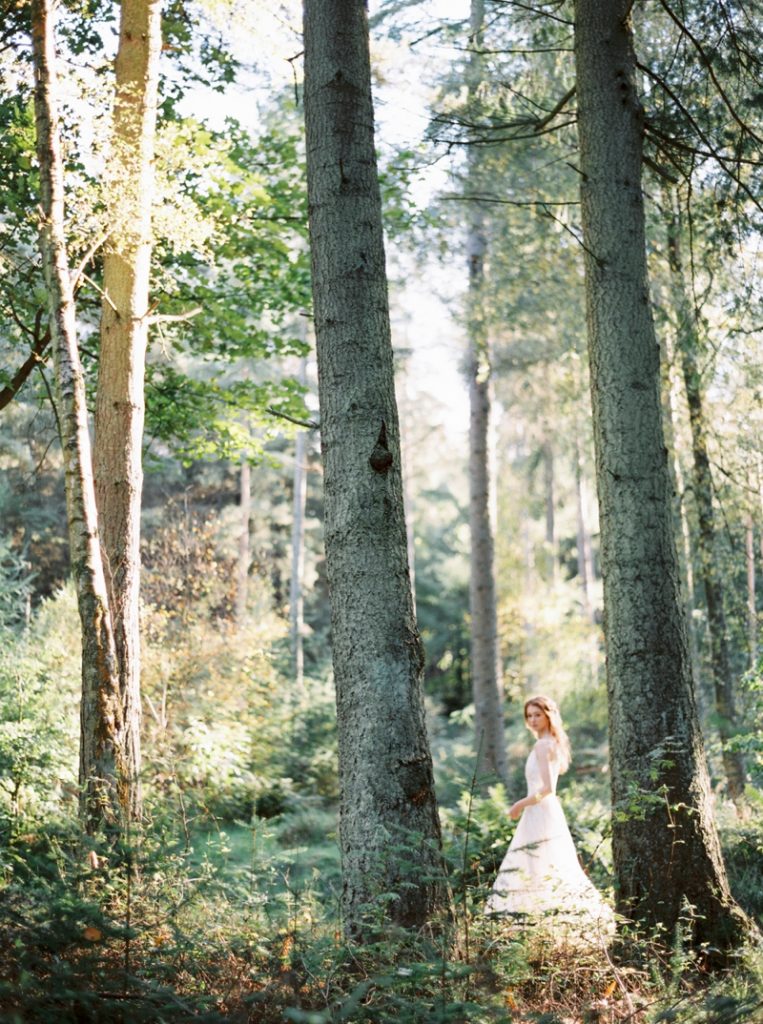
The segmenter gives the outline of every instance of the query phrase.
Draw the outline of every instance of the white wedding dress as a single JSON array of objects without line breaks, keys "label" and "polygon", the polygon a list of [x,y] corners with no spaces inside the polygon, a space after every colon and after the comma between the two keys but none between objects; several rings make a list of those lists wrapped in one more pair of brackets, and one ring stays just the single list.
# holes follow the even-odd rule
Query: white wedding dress
[{"label": "white wedding dress", "polygon": [[[560,764],[552,757],[548,762],[552,793],[524,809],[486,904],[485,913],[490,915],[547,916],[587,933],[600,936],[612,934],[614,926],[613,912],[581,868],[563,810],[555,792]],[[529,796],[545,787],[537,752],[534,747],[526,762],[525,772]]]}]

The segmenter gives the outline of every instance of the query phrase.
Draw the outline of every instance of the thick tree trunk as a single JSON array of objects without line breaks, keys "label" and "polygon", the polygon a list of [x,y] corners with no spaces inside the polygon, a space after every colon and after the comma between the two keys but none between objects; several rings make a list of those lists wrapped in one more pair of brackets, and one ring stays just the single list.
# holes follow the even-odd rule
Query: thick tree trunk
[{"label": "thick tree trunk", "polygon": [[244,456],[241,463],[240,474],[240,528],[237,565],[237,579],[235,609],[235,618],[239,626],[243,624],[247,615],[249,580],[249,571],[251,559],[250,525],[251,511],[251,468],[248,459]]},{"label": "thick tree trunk", "polygon": [[[490,445],[491,379],[489,341],[484,309],[484,266],[487,245],[483,209],[479,203],[469,203],[467,244],[468,274],[468,350],[467,367],[470,405],[469,466],[470,497],[469,514],[471,546],[470,573],[471,672],[475,715],[475,739],[480,773],[507,781],[507,768],[503,719],[503,700],[498,642],[493,519],[491,512],[492,491]],[[468,73],[470,99],[476,95],[481,69],[480,50],[484,17],[484,0],[472,0],[470,37],[473,50]],[[478,191],[478,155],[475,147],[467,154],[469,178],[474,180],[474,190]]]},{"label": "thick tree trunk", "polygon": [[[303,580],[304,572],[304,540],[307,482],[307,431],[301,430],[296,434],[293,479],[293,507],[291,545],[290,612],[290,634],[295,696],[301,698],[304,688],[304,652],[303,648],[304,614]],[[306,382],[306,359],[302,359],[300,373],[301,384]]]},{"label": "thick tree trunk", "polygon": [[111,146],[107,174],[110,234],[105,247],[98,384],[95,423],[95,483],[113,618],[127,746],[131,769],[129,809],[134,820],[140,818],[140,728],[141,722],[139,604],[140,570],[140,516],[142,481],[142,445],[144,414],[144,371],[148,329],[154,151],[159,59],[161,48],[161,0],[122,0],[119,44],[116,61],[116,88]]},{"label": "thick tree trunk", "polygon": [[82,635],[82,680],[80,770],[80,810],[89,831],[120,825],[128,796],[129,769],[125,762],[123,723],[115,647],[99,541],[84,381],[76,337],[75,309],[65,240],[63,169],[58,123],[54,33],[50,0],[35,0],[31,9],[35,76],[35,105],[41,200],[40,248],[46,281],[56,378],[59,419],[64,460],[71,565],[76,588]]},{"label": "thick tree trunk", "polygon": [[[701,735],[696,710],[672,519],[669,478],[660,409],[659,353],[652,317],[647,274],[641,168],[642,113],[636,89],[629,0],[575,0],[575,42],[589,351],[602,545],[613,808],[613,848],[618,909],[646,929],[662,927],[669,942],[683,917],[689,941],[725,949],[739,942],[748,923],[730,895],[713,818]],[[685,905],[694,908],[689,921]]]},{"label": "thick tree trunk", "polygon": [[680,236],[680,222],[675,206],[676,197],[672,197],[667,220],[667,243],[673,301],[677,323],[677,345],[689,412],[693,462],[693,492],[697,512],[698,530],[697,538],[702,579],[706,599],[716,717],[722,745],[722,757],[729,795],[738,806],[744,802],[745,768],[741,754],[729,748],[737,727],[734,689],[725,612],[722,579],[717,565],[715,517],[712,482],[698,356],[701,343],[686,286],[682,262]]},{"label": "thick tree trunk", "polygon": [[[347,935],[365,939],[384,913],[405,926],[422,926],[440,898],[440,832],[420,684],[424,653],[414,617],[408,570],[399,442],[380,202],[375,155],[366,10],[358,0],[306,0],[304,24],[307,173],[325,502],[325,540],[332,609],[332,639],[338,718],[344,924]],[[384,908],[373,901],[384,894]]]}]

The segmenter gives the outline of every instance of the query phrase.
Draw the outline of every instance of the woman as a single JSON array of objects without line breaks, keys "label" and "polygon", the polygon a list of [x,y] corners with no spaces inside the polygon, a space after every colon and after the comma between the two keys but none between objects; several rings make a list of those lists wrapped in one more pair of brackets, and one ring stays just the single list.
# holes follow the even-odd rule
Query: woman
[{"label": "woman", "polygon": [[558,776],[569,768],[570,747],[557,705],[551,698],[538,695],[527,700],[524,709],[525,722],[537,741],[527,760],[525,770],[529,795],[514,803],[509,811],[511,819],[520,820],[487,902],[485,912],[489,914],[516,915],[557,915],[561,920],[578,924],[589,930],[593,924],[598,932],[612,932],[613,913],[581,868],[556,790]]}]

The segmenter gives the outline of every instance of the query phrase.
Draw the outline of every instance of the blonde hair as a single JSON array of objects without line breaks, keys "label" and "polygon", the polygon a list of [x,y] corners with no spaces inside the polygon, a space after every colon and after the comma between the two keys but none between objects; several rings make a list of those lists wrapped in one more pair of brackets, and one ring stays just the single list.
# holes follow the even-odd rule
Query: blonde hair
[{"label": "blonde hair", "polygon": [[554,700],[544,695],[535,695],[526,700],[524,706],[524,716],[526,722],[528,709],[531,705],[535,705],[544,712],[549,722],[549,732],[555,743],[561,774],[567,770],[571,761],[571,752],[569,739],[564,729],[559,708]]}]

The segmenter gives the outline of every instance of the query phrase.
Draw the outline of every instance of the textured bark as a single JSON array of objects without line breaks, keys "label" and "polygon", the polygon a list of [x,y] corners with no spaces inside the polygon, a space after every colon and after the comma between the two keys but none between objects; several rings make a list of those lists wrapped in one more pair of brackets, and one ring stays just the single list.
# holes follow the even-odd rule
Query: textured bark
[{"label": "textured bark", "polygon": [[251,558],[250,529],[251,507],[251,469],[248,460],[244,457],[241,464],[240,473],[240,529],[238,549],[235,613],[236,620],[239,625],[245,621],[247,612],[248,596],[249,570]]},{"label": "textured bark", "polygon": [[64,464],[71,566],[76,588],[82,635],[82,674],[80,776],[80,810],[89,831],[119,824],[127,799],[127,771],[125,762],[123,724],[114,640],[99,542],[84,381],[77,345],[74,301],[65,240],[63,170],[58,122],[54,32],[50,0],[36,0],[31,9],[35,79],[35,105],[42,216],[39,239],[46,282]]},{"label": "textured bark", "polygon": [[440,833],[420,684],[424,655],[414,616],[408,571],[399,442],[379,191],[375,155],[366,10],[358,0],[307,0],[305,7],[305,99],[307,171],[313,295],[317,345],[322,455],[324,467],[325,541],[332,610],[332,640],[338,719],[344,926],[348,936],[365,938],[384,910],[370,905],[383,893],[387,915],[403,925],[422,926],[439,899]]},{"label": "textured bark", "polygon": [[708,451],[701,378],[698,362],[701,342],[684,277],[680,239],[680,222],[675,206],[670,204],[667,221],[667,243],[673,303],[677,321],[677,343],[689,414],[693,463],[693,491],[698,523],[697,542],[702,580],[706,600],[716,718],[722,746],[722,757],[729,795],[738,805],[744,802],[745,768],[741,754],[730,749],[730,742],[737,730],[735,699],[725,611],[722,578],[717,564],[715,516],[713,504],[713,485]]},{"label": "textured bark", "polygon": [[154,150],[159,58],[161,47],[161,0],[122,0],[111,148],[107,173],[110,233],[105,248],[98,384],[95,423],[95,483],[116,643],[127,748],[131,769],[129,804],[133,819],[140,817],[140,727],[141,723],[139,605],[140,569],[140,514],[142,483],[142,445],[144,414],[144,370],[148,330]]},{"label": "textured bark", "polygon": [[[295,693],[300,698],[304,689],[304,652],[303,648],[304,614],[303,582],[304,570],[304,538],[307,484],[307,432],[302,430],[296,434],[293,479],[293,507],[291,545],[290,614],[290,634]],[[302,384],[306,383],[306,359],[302,359],[300,378]]]},{"label": "textured bark", "polygon": [[688,941],[725,949],[740,941],[748,923],[730,895],[713,818],[701,735],[696,710],[672,519],[669,477],[661,419],[659,353],[652,318],[647,276],[641,168],[642,113],[636,89],[629,0],[575,0],[575,43],[589,352],[602,546],[613,807],[613,849],[618,909],[646,929],[660,927],[670,939],[689,903],[695,914],[686,923]]},{"label": "textured bark", "polygon": [[[470,493],[469,516],[471,548],[470,567],[470,611],[472,688],[475,711],[475,739],[478,755],[478,769],[483,775],[508,781],[503,718],[503,704],[497,624],[493,517],[491,511],[492,480],[490,450],[491,377],[489,341],[483,305],[485,258],[487,246],[483,210],[479,202],[468,203],[467,252],[468,268],[468,350],[467,365],[470,411],[469,447],[469,477]],[[473,50],[467,75],[470,98],[474,97],[480,83],[481,58],[478,52],[481,46],[484,15],[484,0],[471,0],[471,43]],[[467,156],[469,177],[475,180],[479,173],[478,147],[471,147]],[[478,191],[480,185],[476,184],[466,191]]]}]

